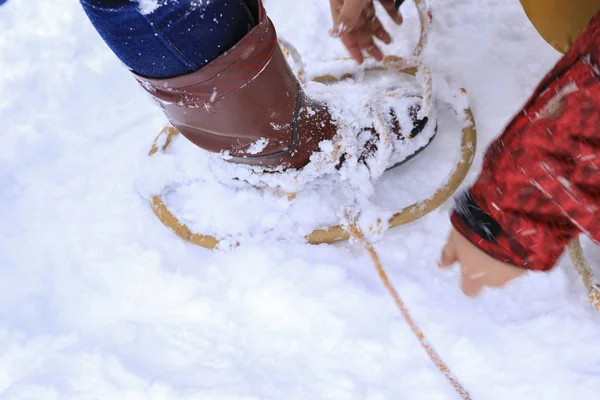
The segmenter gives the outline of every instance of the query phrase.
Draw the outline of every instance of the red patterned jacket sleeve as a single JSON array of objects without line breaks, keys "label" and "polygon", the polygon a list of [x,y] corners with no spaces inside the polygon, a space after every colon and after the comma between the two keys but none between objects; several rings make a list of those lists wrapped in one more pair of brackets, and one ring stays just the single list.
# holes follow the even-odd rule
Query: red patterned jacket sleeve
[{"label": "red patterned jacket sleeve", "polygon": [[600,217],[595,216],[600,210],[600,69],[600,11],[592,20],[584,34],[577,40],[572,48],[543,80],[524,107],[487,151],[480,177],[457,204],[451,219],[455,228],[475,245],[496,259],[532,270],[547,270],[552,268],[570,240],[581,231],[600,243]]}]

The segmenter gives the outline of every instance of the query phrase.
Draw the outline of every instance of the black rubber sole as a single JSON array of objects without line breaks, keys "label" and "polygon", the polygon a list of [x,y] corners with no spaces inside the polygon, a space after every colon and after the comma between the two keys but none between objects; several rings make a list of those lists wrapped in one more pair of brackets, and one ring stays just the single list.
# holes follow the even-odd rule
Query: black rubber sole
[{"label": "black rubber sole", "polygon": [[407,163],[416,157],[420,154],[432,143],[434,139],[437,135],[438,127],[437,123],[434,130],[434,133],[427,143],[412,154],[405,159],[393,165],[386,169],[386,171],[399,167]]}]

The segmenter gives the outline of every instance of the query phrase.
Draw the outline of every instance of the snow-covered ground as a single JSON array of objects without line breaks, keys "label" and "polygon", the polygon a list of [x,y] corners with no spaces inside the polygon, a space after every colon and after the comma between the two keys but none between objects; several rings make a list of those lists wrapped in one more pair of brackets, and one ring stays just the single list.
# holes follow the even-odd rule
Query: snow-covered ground
[{"label": "snow-covered ground", "polygon": [[[367,256],[355,245],[316,246],[273,244],[250,245],[216,253],[185,243],[161,225],[136,189],[137,174],[153,138],[167,120],[99,38],[75,0],[10,0],[0,8],[0,295],[0,399],[96,399],[317,400],[456,399],[457,395],[424,353],[379,281]],[[600,391],[600,318],[586,301],[586,292],[565,257],[552,273],[530,275],[501,290],[489,290],[475,301],[460,294],[457,271],[439,271],[436,266],[439,250],[449,229],[448,204],[418,222],[388,232],[377,246],[391,278],[426,335],[475,399],[595,399]],[[475,179],[483,151],[559,56],[536,33],[516,0],[431,0],[434,21],[424,59],[435,73],[447,75],[468,90],[480,133],[478,156],[469,179]],[[326,35],[329,24],[327,0],[268,0],[267,7],[280,33],[297,46],[310,69],[322,69],[325,61],[345,54],[341,46]],[[416,37],[417,18],[410,2],[405,2],[406,26],[392,29],[396,40],[386,51],[407,54]],[[590,259],[600,265],[600,251],[587,242],[584,247]],[[413,168],[414,185],[419,185],[419,172]]]}]

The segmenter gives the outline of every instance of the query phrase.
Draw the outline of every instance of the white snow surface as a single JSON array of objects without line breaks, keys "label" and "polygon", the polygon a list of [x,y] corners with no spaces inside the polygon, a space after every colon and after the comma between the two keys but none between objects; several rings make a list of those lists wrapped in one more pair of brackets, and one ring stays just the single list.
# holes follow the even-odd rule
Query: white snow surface
[{"label": "white snow surface", "polygon": [[[11,0],[0,8],[0,133],[0,399],[208,399],[212,400],[297,399],[374,400],[395,399],[457,399],[456,393],[423,352],[381,284],[364,252],[354,244],[312,246],[295,243],[260,243],[214,252],[187,244],[161,225],[139,193],[136,183],[150,143],[167,120],[97,35],[75,0]],[[585,291],[566,256],[552,272],[531,274],[500,290],[488,290],[478,299],[467,299],[460,293],[458,270],[440,271],[435,264],[449,227],[450,203],[415,223],[388,231],[377,247],[392,280],[428,338],[475,399],[593,399],[600,391],[600,318],[587,302]],[[451,77],[453,84],[467,89],[480,134],[478,156],[468,182],[477,176],[483,150],[520,107],[542,76],[559,57],[536,33],[516,0],[438,0],[430,2],[434,20],[423,58],[436,76]],[[326,0],[269,0],[266,6],[280,34],[295,44],[305,60],[308,75],[326,71],[330,60],[346,55],[340,44],[326,35],[330,24]],[[429,183],[429,171],[448,149],[436,146],[408,165],[401,193],[416,193]],[[407,54],[415,42],[418,23],[412,4],[405,2],[405,26],[391,29],[396,42],[384,49],[390,53]],[[599,266],[600,250],[585,240],[584,251]],[[394,184],[383,191],[393,198]]]}]

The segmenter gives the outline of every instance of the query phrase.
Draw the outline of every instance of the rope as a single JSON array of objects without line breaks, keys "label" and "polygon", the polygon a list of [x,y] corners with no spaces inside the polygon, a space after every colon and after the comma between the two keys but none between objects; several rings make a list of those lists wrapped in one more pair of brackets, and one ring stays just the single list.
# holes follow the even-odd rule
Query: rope
[{"label": "rope", "polygon": [[[373,265],[384,286],[387,290],[415,336],[431,360],[450,383],[463,400],[472,400],[469,393],[432,346],[413,318],[397,291],[389,279],[379,256],[372,243],[366,238],[354,222],[345,227],[350,237],[360,244],[369,255]],[[430,70],[422,63],[416,60],[422,52],[427,41],[427,22],[432,19],[425,3],[420,0],[414,0],[419,16],[421,29],[419,41],[413,52],[413,59],[407,59],[391,56],[386,57],[383,64],[386,69],[404,70],[415,67],[424,75],[424,91],[422,113],[428,115],[432,105],[432,87]],[[381,114],[376,116],[381,120]]]},{"label": "rope", "polygon": [[431,360],[454,388],[463,400],[471,400],[472,398],[469,393],[452,372],[448,366],[431,345],[411,315],[408,309],[395,288],[389,279],[383,267],[379,256],[371,242],[369,242],[355,224],[348,224],[347,228],[350,234],[351,238],[358,242],[369,255],[374,266],[383,284],[393,299],[396,305],[415,336]]},{"label": "rope", "polygon": [[598,311],[600,311],[600,285],[591,268],[585,259],[579,238],[575,238],[568,246],[568,251],[574,267],[576,271],[580,276],[584,285],[588,291],[589,295],[589,300],[593,306]]}]

